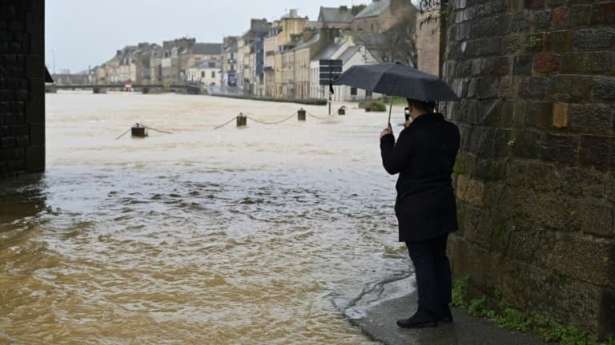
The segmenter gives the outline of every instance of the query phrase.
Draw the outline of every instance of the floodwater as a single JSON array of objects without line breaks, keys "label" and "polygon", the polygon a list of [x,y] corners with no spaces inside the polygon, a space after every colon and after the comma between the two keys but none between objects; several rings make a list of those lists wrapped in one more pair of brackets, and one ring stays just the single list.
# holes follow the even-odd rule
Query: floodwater
[{"label": "floodwater", "polygon": [[[271,122],[286,118],[297,111],[300,105],[214,98],[207,96],[67,93],[47,95],[47,171],[43,176],[14,179],[0,183],[0,344],[374,344],[345,319],[343,312],[380,281],[409,274],[404,247],[398,243],[393,207],[395,178],[387,175],[380,163],[378,137],[386,121],[386,114],[366,114],[349,103],[349,115],[326,120],[310,117],[303,124],[295,118],[278,125],[259,124],[249,119],[247,128],[237,129],[234,123],[217,130],[212,129],[242,112],[258,120]],[[149,139],[117,138],[136,121],[171,134],[150,131]],[[306,106],[311,115],[324,116],[327,108]]]}]

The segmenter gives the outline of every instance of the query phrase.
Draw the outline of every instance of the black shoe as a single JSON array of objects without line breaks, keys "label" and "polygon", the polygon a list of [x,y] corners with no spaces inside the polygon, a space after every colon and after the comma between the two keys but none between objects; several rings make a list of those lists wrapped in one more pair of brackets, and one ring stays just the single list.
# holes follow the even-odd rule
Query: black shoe
[{"label": "black shoe", "polygon": [[425,312],[418,311],[411,317],[407,319],[398,320],[397,325],[401,328],[422,328],[437,327],[439,321],[431,315]]},{"label": "black shoe", "polygon": [[448,308],[447,308],[445,313],[440,317],[438,321],[440,321],[444,323],[452,323],[454,320],[450,309]]}]

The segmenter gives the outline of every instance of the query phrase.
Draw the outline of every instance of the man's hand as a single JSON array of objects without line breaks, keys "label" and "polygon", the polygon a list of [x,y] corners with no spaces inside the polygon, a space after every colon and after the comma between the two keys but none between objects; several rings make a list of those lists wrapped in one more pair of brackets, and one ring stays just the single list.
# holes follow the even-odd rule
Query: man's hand
[{"label": "man's hand", "polygon": [[385,136],[390,134],[394,134],[393,133],[390,123],[387,128],[384,129],[381,133],[380,137],[381,139]]}]

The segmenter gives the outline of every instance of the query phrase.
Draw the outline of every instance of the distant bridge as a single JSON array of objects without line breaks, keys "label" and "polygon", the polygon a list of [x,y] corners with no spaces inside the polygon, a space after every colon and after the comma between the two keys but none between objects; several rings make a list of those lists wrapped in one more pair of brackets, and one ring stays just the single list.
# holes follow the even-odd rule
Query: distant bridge
[{"label": "distant bridge", "polygon": [[140,90],[144,93],[147,93],[152,90],[176,91],[181,90],[189,94],[200,94],[201,90],[200,86],[192,84],[172,84],[168,85],[158,84],[131,84],[127,85],[123,84],[76,84],[72,85],[62,84],[61,85],[55,84],[51,84],[46,87],[47,91],[66,90],[93,90],[94,93],[99,93],[103,90],[126,90],[128,85],[131,90]]}]

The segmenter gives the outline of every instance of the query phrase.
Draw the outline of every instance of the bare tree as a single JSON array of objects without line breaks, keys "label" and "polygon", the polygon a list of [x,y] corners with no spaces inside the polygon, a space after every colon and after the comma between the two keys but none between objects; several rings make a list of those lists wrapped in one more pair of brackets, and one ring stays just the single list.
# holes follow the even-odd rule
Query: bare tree
[{"label": "bare tree", "polygon": [[384,38],[382,50],[383,56],[383,60],[389,62],[399,62],[415,66],[418,64],[417,58],[416,35],[416,21],[415,17],[411,15],[407,15],[395,25],[383,33],[383,38]]},{"label": "bare tree", "polygon": [[379,60],[383,62],[399,62],[415,66],[417,65],[416,30],[416,19],[414,15],[408,14],[402,18],[393,26],[386,31],[381,33],[369,32],[359,32],[355,34],[355,42],[366,47]]}]

